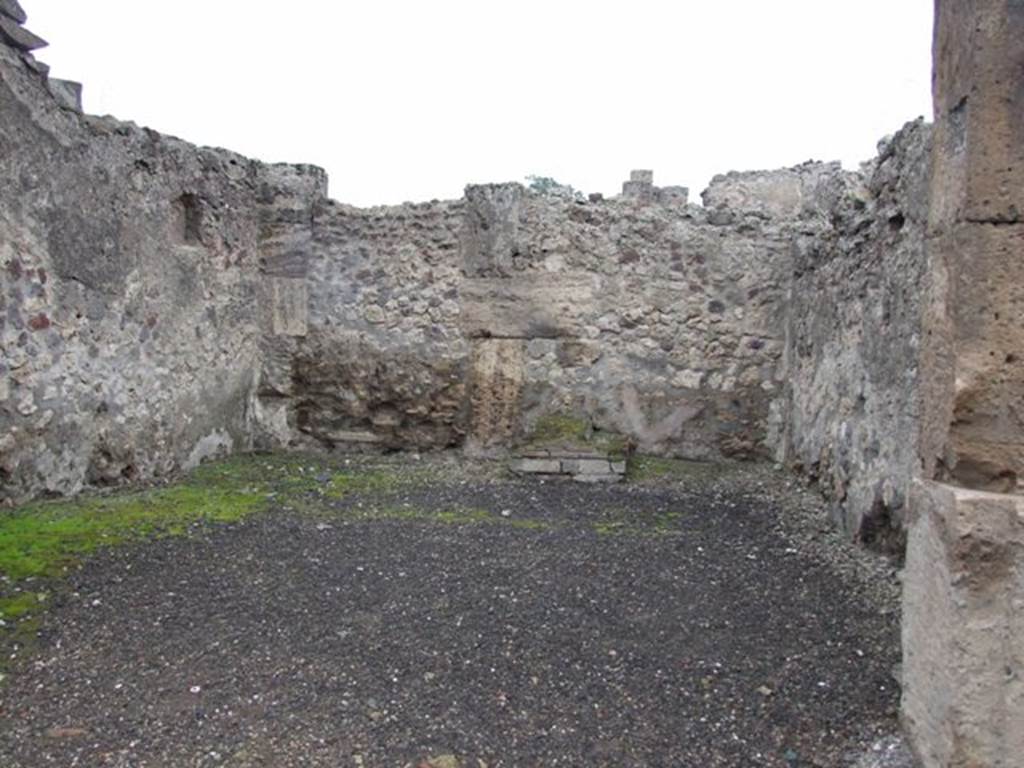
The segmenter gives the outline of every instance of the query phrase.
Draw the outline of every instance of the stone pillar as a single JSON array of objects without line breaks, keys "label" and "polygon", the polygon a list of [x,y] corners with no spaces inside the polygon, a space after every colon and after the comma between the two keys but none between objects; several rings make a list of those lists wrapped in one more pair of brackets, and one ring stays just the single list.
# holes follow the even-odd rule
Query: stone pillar
[{"label": "stone pillar", "polygon": [[995,491],[1013,491],[1024,472],[1024,324],[1021,313],[1024,306],[1024,0],[937,0],[936,9],[934,92],[935,132],[929,225],[929,246],[939,279],[932,318],[926,318],[927,346],[943,348],[931,363],[934,389],[927,410],[932,419],[925,441],[925,475],[944,477],[958,485]]},{"label": "stone pillar", "polygon": [[479,456],[496,455],[518,435],[521,413],[521,403],[525,365],[525,341],[521,339],[479,339],[474,342],[470,372],[471,424],[466,449],[469,454]]},{"label": "stone pillar", "polygon": [[469,277],[510,277],[515,271],[514,259],[520,250],[519,229],[525,191],[521,185],[513,183],[506,184],[470,185],[465,188],[465,209],[461,240],[464,273]]},{"label": "stone pillar", "polygon": [[903,720],[912,745],[926,768],[1022,768],[1024,761],[1024,499],[1017,493],[1024,466],[1024,0],[937,0],[934,45],[934,95],[935,121],[927,246],[931,269],[921,351],[922,417],[920,450],[922,475],[951,483],[920,481],[912,488],[908,508],[909,532],[903,606]]},{"label": "stone pillar", "polygon": [[648,201],[653,200],[655,193],[655,189],[653,185],[653,170],[632,170],[630,176],[630,180],[623,183],[622,194],[624,198],[642,201]]},{"label": "stone pillar", "polygon": [[904,582],[903,641],[903,719],[908,735],[925,768],[1020,768],[1024,763],[1024,497],[957,488],[929,481],[916,481],[910,495],[911,522]]}]

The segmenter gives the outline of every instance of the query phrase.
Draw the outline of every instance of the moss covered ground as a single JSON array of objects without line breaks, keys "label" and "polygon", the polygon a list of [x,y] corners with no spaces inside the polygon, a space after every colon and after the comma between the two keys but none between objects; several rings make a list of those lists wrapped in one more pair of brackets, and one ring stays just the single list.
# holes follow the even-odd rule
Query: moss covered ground
[{"label": "moss covered ground", "polygon": [[[301,456],[245,455],[201,466],[171,485],[102,495],[86,494],[74,499],[36,502],[0,514],[0,650],[29,646],[52,594],[63,588],[63,577],[90,555],[102,549],[159,537],[192,535],[206,525],[238,522],[250,515],[274,508],[321,514],[329,503],[356,494],[385,494],[424,480],[422,473],[397,467],[378,467]],[[454,510],[437,516],[442,522],[467,522],[480,518],[474,510]],[[418,511],[387,507],[365,511],[367,516],[415,516]]]},{"label": "moss covered ground", "polygon": [[[0,514],[0,652],[12,644],[22,647],[30,645],[45,609],[65,586],[65,575],[98,550],[161,537],[198,535],[207,526],[239,522],[251,515],[275,510],[337,521],[408,520],[457,525],[496,524],[529,529],[547,529],[553,522],[522,515],[506,516],[451,498],[447,504],[428,506],[418,503],[415,491],[436,482],[445,483],[443,463],[294,455],[242,455],[201,466],[169,485],[97,495],[87,494],[75,499],[34,503]],[[720,465],[638,456],[630,458],[629,479],[636,484],[709,480],[723,471]],[[622,510],[622,514],[604,514],[592,523],[597,534],[661,534],[672,530],[676,521],[670,514],[663,519],[641,515],[635,510]],[[548,440],[592,439],[585,424],[555,415],[541,424],[536,437]]]}]

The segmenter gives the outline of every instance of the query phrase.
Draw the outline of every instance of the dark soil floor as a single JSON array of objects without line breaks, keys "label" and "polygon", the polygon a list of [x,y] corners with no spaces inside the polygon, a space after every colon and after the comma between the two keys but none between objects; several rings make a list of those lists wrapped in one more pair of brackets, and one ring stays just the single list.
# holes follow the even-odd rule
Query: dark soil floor
[{"label": "dark soil floor", "polygon": [[190,536],[157,540],[101,553],[76,571],[43,620],[40,644],[0,685],[0,767],[50,766],[579,766],[863,766],[872,743],[896,731],[898,632],[892,564],[852,549],[828,531],[823,512],[770,467],[655,478],[613,486],[514,480],[489,470],[439,460],[417,483],[317,498],[318,509],[275,507],[236,524],[196,527]]}]

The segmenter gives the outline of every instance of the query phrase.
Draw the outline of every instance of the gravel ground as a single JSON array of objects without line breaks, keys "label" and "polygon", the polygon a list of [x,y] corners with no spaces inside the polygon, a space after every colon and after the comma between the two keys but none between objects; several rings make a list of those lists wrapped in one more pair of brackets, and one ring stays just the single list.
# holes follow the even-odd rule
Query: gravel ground
[{"label": "gravel ground", "polygon": [[897,586],[892,564],[846,545],[829,530],[818,502],[766,467],[734,467],[614,486],[504,479],[490,467],[438,459],[417,464],[432,479],[403,488],[316,499],[316,511],[278,508],[234,525],[199,527],[187,538],[165,539],[100,554],[73,575],[68,591],[55,597],[35,652],[0,688],[0,765],[9,768],[44,766],[431,766],[435,768],[515,766],[910,766],[901,744],[885,739],[896,731],[898,638]]}]

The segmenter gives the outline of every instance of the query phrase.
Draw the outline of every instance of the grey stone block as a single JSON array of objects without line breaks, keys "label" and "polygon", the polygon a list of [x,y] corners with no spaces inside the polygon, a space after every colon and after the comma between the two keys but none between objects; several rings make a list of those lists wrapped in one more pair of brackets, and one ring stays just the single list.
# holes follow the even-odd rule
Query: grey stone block
[{"label": "grey stone block", "polygon": [[654,192],[654,188],[649,182],[631,181],[623,182],[623,187],[622,192],[623,196],[629,199],[644,200],[649,200],[653,198]]},{"label": "grey stone block", "polygon": [[0,14],[9,17],[19,24],[24,24],[27,20],[27,15],[17,0],[0,0]]},{"label": "grey stone block", "polygon": [[653,184],[653,170],[632,170],[630,174],[630,182],[639,182],[649,184]]},{"label": "grey stone block", "polygon": [[22,59],[30,70],[44,76],[48,74],[50,70],[49,65],[34,58],[31,53],[25,52],[22,55]]},{"label": "grey stone block", "polygon": [[1024,572],[1024,497],[975,491],[919,480],[912,486],[910,498],[910,528],[903,584],[903,669],[902,713],[906,734],[926,768],[947,768],[953,766],[984,766],[994,768],[1019,766],[1024,749],[1024,612],[1021,577]]},{"label": "grey stone block", "polygon": [[82,111],[82,85],[76,82],[50,78],[47,84],[50,92],[61,107],[70,110],[81,113]]},{"label": "grey stone block", "polygon": [[48,45],[46,41],[20,26],[13,19],[0,14],[0,40],[12,47],[22,51],[29,51],[44,47]]},{"label": "grey stone block", "polygon": [[587,459],[606,460],[607,456],[602,452],[590,452],[583,450],[576,446],[572,446],[560,447],[556,446],[548,449],[548,455],[553,458],[557,458],[565,460],[571,460],[576,459],[583,460]]},{"label": "grey stone block", "polygon": [[511,465],[512,472],[523,474],[557,474],[562,471],[561,462],[556,459],[545,459],[523,458],[514,461]]},{"label": "grey stone block", "polygon": [[657,189],[657,196],[660,201],[667,204],[676,205],[685,205],[688,203],[689,191],[689,187],[679,186],[670,186]]},{"label": "grey stone block", "polygon": [[577,459],[565,459],[561,461],[562,472],[569,474],[580,475],[596,475],[612,473],[611,467],[609,461],[603,458],[579,458]]}]

